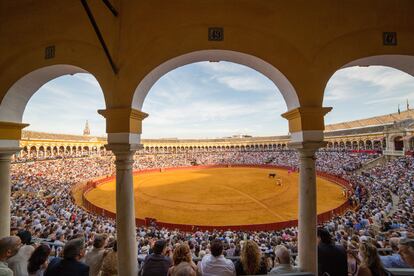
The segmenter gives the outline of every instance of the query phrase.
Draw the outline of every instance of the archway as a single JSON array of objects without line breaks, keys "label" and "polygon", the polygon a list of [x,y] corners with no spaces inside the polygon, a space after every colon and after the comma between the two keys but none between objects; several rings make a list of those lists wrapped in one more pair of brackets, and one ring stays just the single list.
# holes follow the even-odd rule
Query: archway
[{"label": "archway", "polygon": [[70,146],[66,146],[65,151],[65,155],[66,155],[70,156],[71,154],[71,147]]},{"label": "archway", "polygon": [[346,64],[340,68],[345,68],[355,66],[360,66],[364,67],[371,66],[385,66],[397,69],[413,76],[414,76],[414,56],[404,55],[377,55],[373,56],[370,56],[357,59]]},{"label": "archway", "polygon": [[409,150],[413,151],[414,149],[414,137],[411,137],[409,140],[409,144],[408,142],[409,146]]},{"label": "archway", "polygon": [[[182,55],[164,62],[148,73],[139,83],[135,91],[131,107],[137,110],[142,110],[149,114],[151,119],[151,112],[143,109],[145,100],[150,89],[162,76],[176,68],[193,63],[205,61],[224,61],[246,66],[255,70],[268,78],[280,91],[283,97],[288,110],[295,112],[301,110],[297,94],[291,83],[282,72],[277,69],[272,65],[257,57],[239,52],[224,50],[206,50],[204,51],[198,51]],[[309,133],[311,133],[312,139],[308,139],[316,144],[322,140],[322,128],[309,128]],[[293,141],[300,142],[306,140],[307,135],[302,135],[302,129],[300,126],[297,131],[292,131]],[[302,199],[300,206],[302,211],[310,203],[314,203],[315,199],[312,195]],[[263,149],[263,145],[254,143],[261,140],[252,139],[251,144],[247,148],[255,152]],[[306,221],[310,224],[308,228],[312,229],[316,229],[312,223],[313,219],[305,220],[305,215],[301,217],[303,224],[301,224],[302,234]],[[226,142],[220,142],[225,145],[217,146],[221,152],[231,147],[225,146]],[[309,107],[311,114],[317,114],[315,118],[323,113],[319,110],[315,113],[312,107]],[[313,206],[310,206],[312,211],[305,213],[311,216],[316,216],[316,209],[313,215]],[[287,144],[281,142],[281,150],[287,150]],[[302,195],[305,191],[305,186],[303,183],[301,190]],[[308,186],[316,187],[315,183],[310,183]],[[173,93],[170,92],[170,96],[174,97]],[[311,239],[310,237],[304,235],[304,237]],[[314,158],[309,161],[314,162]],[[311,169],[308,173],[313,173]],[[186,145],[185,150],[189,149]],[[311,243],[316,242],[312,239]],[[314,109],[318,109],[316,105]],[[180,109],[179,112],[184,112]],[[308,244],[304,241],[303,244]]]},{"label": "archway", "polygon": [[296,108],[300,106],[299,100],[296,91],[291,83],[282,72],[269,63],[255,56],[239,52],[227,50],[201,50],[185,54],[171,59],[159,65],[146,75],[139,83],[134,93],[132,104],[132,108],[141,110],[145,99],[152,86],[163,76],[167,73],[179,67],[190,64],[205,61],[226,61],[231,62],[249,67],[261,73],[270,79],[279,89],[286,103],[288,110]]},{"label": "archway", "polygon": [[38,152],[36,146],[32,146],[31,148],[30,146],[30,150],[29,154],[30,158],[36,158],[38,154]]},{"label": "archway", "polygon": [[382,150],[382,144],[381,140],[374,140],[373,147],[373,149],[378,150]]},{"label": "archway", "polygon": [[394,137],[393,141],[394,145],[394,150],[397,151],[402,151],[404,148],[404,144],[403,137],[401,136],[396,136],[398,137]]},{"label": "archway", "polygon": [[64,64],[58,64],[39,68],[23,76],[9,88],[1,102],[0,107],[0,121],[15,122],[22,123],[23,114],[27,104],[31,97],[45,84],[52,80],[64,75],[73,75],[77,73],[90,73],[82,68],[74,65]]},{"label": "archway", "polygon": [[[376,55],[374,56],[358,57],[353,60],[349,59],[335,69],[334,68],[325,88],[324,103],[334,108],[332,112],[326,117],[328,122],[334,120],[334,115],[337,121],[332,123],[338,123],[338,129],[353,129],[354,139],[360,140],[357,136],[363,137],[364,131],[368,131],[366,127],[387,123],[393,123],[393,121],[408,118],[410,113],[407,100],[414,101],[410,93],[414,82],[414,56],[406,55]],[[393,114],[394,115],[387,118],[384,116],[378,120],[371,117]],[[367,147],[367,145],[360,141],[358,144],[359,148]],[[348,112],[351,104],[353,112]],[[404,87],[400,87],[401,83],[406,84]],[[364,101],[358,100],[364,97]],[[385,147],[384,142],[381,146]],[[343,119],[348,116],[347,120]]]},{"label": "archway", "polygon": [[40,158],[44,158],[45,156],[45,150],[44,146],[40,146],[39,149],[39,156]]}]

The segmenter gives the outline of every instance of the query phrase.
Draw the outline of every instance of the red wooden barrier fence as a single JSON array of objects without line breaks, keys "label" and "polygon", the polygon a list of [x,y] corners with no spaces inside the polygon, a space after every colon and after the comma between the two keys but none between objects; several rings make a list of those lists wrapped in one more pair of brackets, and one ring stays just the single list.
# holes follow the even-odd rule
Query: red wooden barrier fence
[{"label": "red wooden barrier fence", "polygon": [[[297,220],[289,220],[289,221],[261,224],[230,226],[216,226],[176,224],[156,221],[156,226],[171,229],[178,229],[182,231],[194,231],[199,230],[203,231],[224,230],[233,230],[260,231],[279,230],[285,228],[293,227],[297,226],[298,222]],[[94,181],[89,181],[80,189],[83,189],[82,196],[82,200],[84,208],[93,213],[115,219],[116,215],[115,213],[104,209],[95,205],[87,200],[85,196],[89,191],[103,184],[114,180],[116,176],[112,176]],[[234,167],[245,167],[264,168],[283,169],[287,170],[292,168],[287,166],[257,165],[211,165],[209,166],[197,166],[185,167],[161,168],[135,171],[134,175],[151,172],[181,170],[211,168]],[[322,223],[328,221],[333,217],[343,214],[350,209],[350,205],[347,199],[343,204],[332,210],[322,213],[317,216],[318,223]],[[317,172],[317,176],[324,178],[352,191],[352,187],[348,181],[337,176],[324,172]],[[144,219],[136,218],[136,226],[148,226],[152,219],[148,218]]]}]

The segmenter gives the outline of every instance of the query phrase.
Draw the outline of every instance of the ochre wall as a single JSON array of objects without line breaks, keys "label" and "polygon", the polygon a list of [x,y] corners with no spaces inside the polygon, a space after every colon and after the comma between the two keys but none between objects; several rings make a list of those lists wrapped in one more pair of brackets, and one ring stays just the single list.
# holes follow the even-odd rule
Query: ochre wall
[{"label": "ochre wall", "polygon": [[[19,1],[6,0],[0,2],[0,97],[2,99],[10,86],[23,76],[35,69],[54,64],[72,64],[91,72],[98,80],[104,92],[107,108],[130,107],[134,91],[139,83],[153,68],[174,57],[197,50],[214,49],[232,50],[256,56],[275,66],[288,78],[297,92],[302,107],[322,107],[323,93],[327,82],[334,72],[346,64],[356,59],[368,56],[390,54],[414,55],[414,0],[385,0],[315,0],[311,1],[301,0],[278,1],[258,0],[111,0],[120,15],[115,18],[100,0],[89,0],[90,6],[119,71],[114,74],[82,6],[80,1],[66,0]],[[207,41],[207,28],[216,26],[224,28],[224,42]],[[398,46],[382,46],[382,33],[386,31],[397,31]],[[44,60],[44,48],[49,45],[56,45],[56,56],[52,59]]]}]

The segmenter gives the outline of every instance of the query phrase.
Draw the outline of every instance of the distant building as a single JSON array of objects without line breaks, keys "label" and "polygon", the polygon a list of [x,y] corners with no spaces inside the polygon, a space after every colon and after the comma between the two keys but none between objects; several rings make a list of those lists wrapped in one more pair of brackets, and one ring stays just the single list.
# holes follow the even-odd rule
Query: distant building
[{"label": "distant building", "polygon": [[[405,111],[357,120],[327,125],[324,139],[327,143],[327,148],[345,150],[371,150],[382,151],[386,155],[400,156],[414,153],[414,110],[409,109]],[[248,135],[234,135],[230,137],[210,139],[180,139],[176,138],[142,139],[143,152],[152,153],[198,151],[210,151],[230,149],[239,150],[262,150],[287,149],[290,141],[290,135],[285,135],[262,137],[252,137]],[[58,134],[23,130],[20,142],[21,151],[19,155],[46,158],[58,155],[74,155],[79,156],[104,153],[106,152],[104,145],[108,143],[106,137],[90,136],[90,128],[87,120],[83,135]]]},{"label": "distant building", "polygon": [[85,127],[83,131],[83,135],[88,136],[90,135],[90,130],[88,122],[88,120],[86,120],[86,122]]}]

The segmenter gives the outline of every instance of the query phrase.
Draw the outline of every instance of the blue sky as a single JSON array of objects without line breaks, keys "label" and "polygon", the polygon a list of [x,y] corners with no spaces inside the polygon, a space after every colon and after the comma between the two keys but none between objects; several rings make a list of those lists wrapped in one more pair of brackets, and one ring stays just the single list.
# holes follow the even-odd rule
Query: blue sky
[{"label": "blue sky", "polygon": [[[227,62],[212,63],[202,62],[181,67],[166,74],[153,86],[144,103],[143,110],[151,115],[143,123],[143,138],[165,138],[169,137],[188,138],[208,138],[223,137],[238,134],[246,134],[256,136],[282,135],[288,132],[287,121],[279,115],[287,110],[284,101],[276,86],[263,75],[247,67]],[[335,108],[326,116],[326,123],[332,123],[363,118],[395,112],[400,103],[401,111],[405,109],[406,98],[414,108],[414,78],[406,73],[387,67],[370,66],[372,67],[355,67],[339,70],[329,81],[325,92],[324,105]],[[95,110],[105,108],[103,96],[100,88],[93,76],[86,74],[77,74],[73,76],[63,76],[47,83],[29,100],[22,121],[31,125],[28,129],[58,133],[81,134],[86,120],[89,120],[92,135],[105,135],[105,121]]]}]

